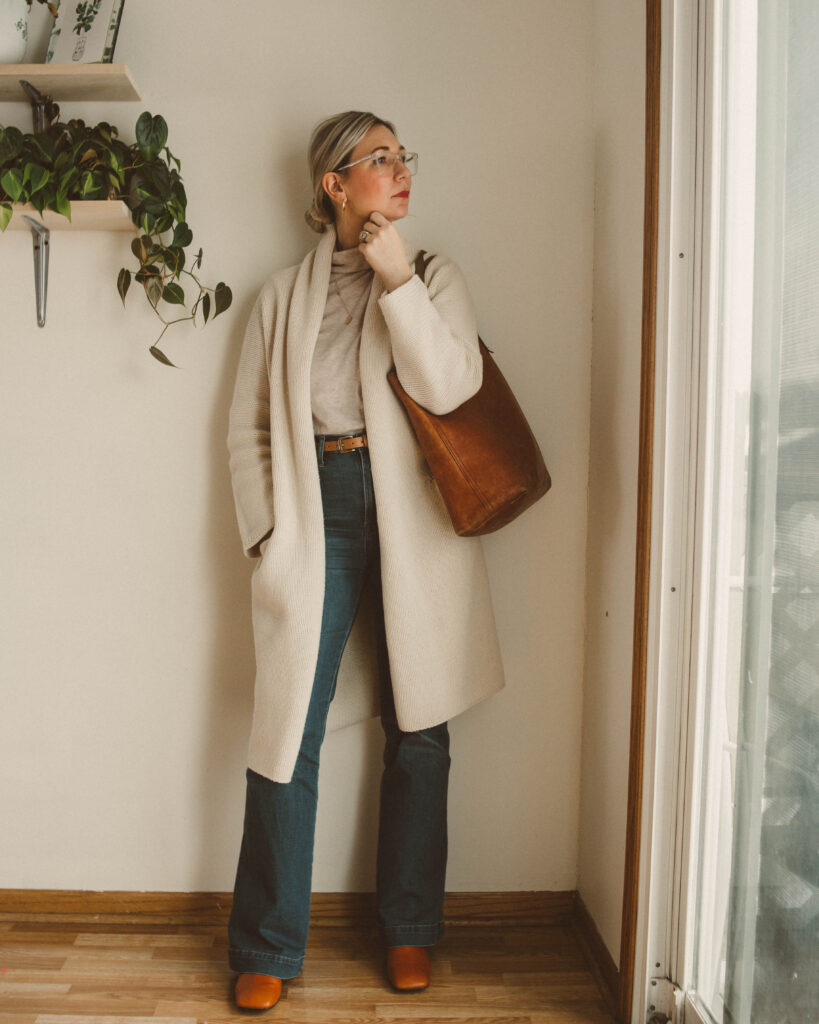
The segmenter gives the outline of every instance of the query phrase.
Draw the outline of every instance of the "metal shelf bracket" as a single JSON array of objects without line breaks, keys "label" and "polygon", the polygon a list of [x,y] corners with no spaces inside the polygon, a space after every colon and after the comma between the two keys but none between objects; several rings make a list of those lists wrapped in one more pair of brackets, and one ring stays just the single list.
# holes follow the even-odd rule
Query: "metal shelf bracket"
[{"label": "metal shelf bracket", "polygon": [[48,124],[46,114],[46,110],[47,104],[51,103],[51,97],[43,94],[34,86],[26,80],[20,79],[20,84],[27,96],[32,107],[33,129],[35,134],[44,132]]},{"label": "metal shelf bracket", "polygon": [[28,223],[32,233],[36,305],[37,311],[37,320],[39,328],[45,326],[46,316],[50,239],[50,231],[43,224],[24,214],[23,219]]}]

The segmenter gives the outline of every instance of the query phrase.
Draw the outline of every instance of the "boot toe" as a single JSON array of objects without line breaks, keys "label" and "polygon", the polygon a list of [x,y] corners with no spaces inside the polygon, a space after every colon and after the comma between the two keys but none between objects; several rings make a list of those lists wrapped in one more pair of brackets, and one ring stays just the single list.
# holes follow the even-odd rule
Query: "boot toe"
[{"label": "boot toe", "polygon": [[403,946],[389,948],[387,952],[387,975],[392,986],[397,990],[403,992],[419,991],[427,988],[430,982],[431,970],[428,950],[424,947]]},{"label": "boot toe", "polygon": [[241,1009],[260,1011],[270,1009],[275,1006],[281,996],[282,986],[281,979],[265,975],[246,973],[238,975],[235,987],[235,999],[237,1007]]}]

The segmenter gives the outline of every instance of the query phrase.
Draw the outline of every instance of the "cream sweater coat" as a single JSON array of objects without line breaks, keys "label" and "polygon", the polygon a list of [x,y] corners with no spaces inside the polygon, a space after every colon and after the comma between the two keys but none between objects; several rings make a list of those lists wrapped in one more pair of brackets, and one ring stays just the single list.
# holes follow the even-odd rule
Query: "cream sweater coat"
[{"label": "cream sweater coat", "polygon": [[[453,410],[477,391],[482,376],[475,318],[465,281],[455,264],[439,255],[428,265],[425,283],[416,276],[389,294],[376,274],[364,318],[360,349],[361,384],[378,521],[385,628],[398,724],[404,732],[427,728],[447,720],[504,687],[504,677],[480,538],[458,538],[403,410],[386,378],[393,364],[407,393],[437,415]],[[229,424],[228,449],[240,534],[245,553],[257,558],[261,540],[272,529],[252,576],[252,611],[257,675],[248,762],[251,769],[273,781],[290,781],[301,742],[317,662],[324,595],[325,558],[322,504],[310,399],[310,367],[327,297],[336,234],[331,228],[299,265],[274,274],[264,285],[250,316],[239,364]],[[328,727],[337,728],[379,713],[371,592],[364,596],[343,656]],[[417,253],[407,245],[410,264]]]}]

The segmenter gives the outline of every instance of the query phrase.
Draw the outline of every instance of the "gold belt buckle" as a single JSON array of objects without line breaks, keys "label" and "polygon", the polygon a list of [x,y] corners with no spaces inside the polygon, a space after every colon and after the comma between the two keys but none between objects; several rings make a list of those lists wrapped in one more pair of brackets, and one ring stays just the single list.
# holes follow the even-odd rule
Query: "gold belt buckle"
[{"label": "gold belt buckle", "polygon": [[344,442],[349,440],[350,442],[358,435],[354,435],[345,435],[339,436],[336,440],[339,452],[347,453],[355,450],[353,445],[351,444],[349,448],[345,447]]}]

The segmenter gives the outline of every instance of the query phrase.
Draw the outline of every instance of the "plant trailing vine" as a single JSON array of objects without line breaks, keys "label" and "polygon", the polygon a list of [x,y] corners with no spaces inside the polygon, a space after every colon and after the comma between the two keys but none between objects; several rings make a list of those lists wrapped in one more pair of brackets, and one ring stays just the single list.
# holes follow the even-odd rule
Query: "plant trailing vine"
[{"label": "plant trailing vine", "polygon": [[[51,102],[47,108],[48,128],[40,134],[26,134],[13,127],[0,127],[0,231],[5,231],[13,212],[12,203],[31,203],[40,214],[47,209],[71,218],[70,200],[121,199],[129,206],[131,218],[142,233],[130,245],[138,265],[132,276],[143,287],[147,300],[164,326],[149,351],[158,361],[170,366],[174,365],[158,345],[170,325],[185,321],[205,323],[231,306],[232,290],[222,281],[213,288],[204,286],[197,275],[202,263],[201,247],[189,263],[186,254],[194,239],[186,220],[187,198],[180,173],[181,164],[167,146],[168,127],[163,117],[143,111],[136,124],[136,141],[130,145],[120,141],[118,129],[104,121],[91,128],[81,120],[58,121],[59,107]],[[117,276],[117,288],[123,304],[132,281],[131,269],[123,267]],[[182,285],[183,276],[194,284],[195,298],[189,306]],[[184,307],[184,315],[173,316],[172,307]]]}]

